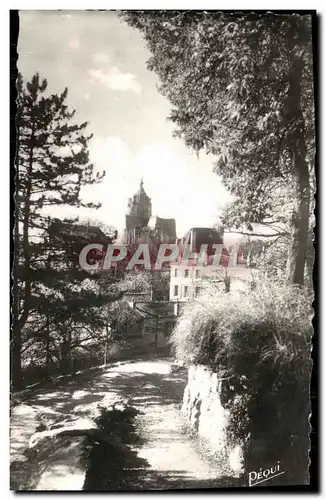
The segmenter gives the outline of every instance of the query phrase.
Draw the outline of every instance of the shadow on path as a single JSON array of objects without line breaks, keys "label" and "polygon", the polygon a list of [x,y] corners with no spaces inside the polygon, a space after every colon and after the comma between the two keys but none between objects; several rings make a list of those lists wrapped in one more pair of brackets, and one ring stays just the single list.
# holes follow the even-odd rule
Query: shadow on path
[{"label": "shadow on path", "polygon": [[[61,421],[73,418],[92,418],[94,410],[103,398],[113,402],[120,398],[129,400],[129,404],[143,412],[137,419],[137,431],[142,444],[134,446],[126,460],[130,459],[129,470],[134,472],[123,480],[123,490],[191,489],[200,488],[206,489],[236,486],[243,486],[243,481],[223,476],[220,470],[215,469],[198,453],[182,418],[180,408],[186,381],[185,371],[171,372],[171,362],[164,360],[125,362],[116,364],[101,370],[85,372],[64,380],[58,380],[45,386],[26,392],[23,398],[23,406],[37,413],[38,419],[49,412],[57,412]],[[35,428],[26,429],[27,414],[17,412],[12,415],[11,426],[24,435],[20,441],[13,439],[12,448],[14,455],[28,446],[28,439],[35,432]],[[105,477],[106,471],[102,469],[101,478]],[[114,470],[107,472],[114,475]]]}]

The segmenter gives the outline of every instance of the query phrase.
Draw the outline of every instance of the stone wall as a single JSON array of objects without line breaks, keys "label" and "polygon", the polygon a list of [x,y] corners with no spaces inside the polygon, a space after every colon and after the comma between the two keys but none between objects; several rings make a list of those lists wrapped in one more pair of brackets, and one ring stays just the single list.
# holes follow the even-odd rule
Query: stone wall
[{"label": "stone wall", "polygon": [[218,374],[212,372],[204,366],[199,365],[197,366],[191,366],[188,371],[188,383],[185,389],[182,408],[182,412],[186,417],[191,427],[198,435],[202,446],[208,454],[221,463],[225,467],[225,471],[235,476],[240,475],[243,471],[243,447],[232,443],[226,434],[226,427],[228,423],[229,415],[229,411],[222,407],[221,398],[223,379],[219,379]]}]

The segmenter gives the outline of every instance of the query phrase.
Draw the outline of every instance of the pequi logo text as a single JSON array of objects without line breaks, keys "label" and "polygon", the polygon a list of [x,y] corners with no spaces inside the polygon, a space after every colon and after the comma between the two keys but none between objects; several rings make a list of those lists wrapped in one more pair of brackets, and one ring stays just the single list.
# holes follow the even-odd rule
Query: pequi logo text
[{"label": "pequi logo text", "polygon": [[264,469],[264,471],[261,467],[258,472],[254,471],[249,472],[249,487],[251,487],[261,483],[269,480],[285,473],[285,471],[280,471],[280,466],[278,461],[276,466]]}]

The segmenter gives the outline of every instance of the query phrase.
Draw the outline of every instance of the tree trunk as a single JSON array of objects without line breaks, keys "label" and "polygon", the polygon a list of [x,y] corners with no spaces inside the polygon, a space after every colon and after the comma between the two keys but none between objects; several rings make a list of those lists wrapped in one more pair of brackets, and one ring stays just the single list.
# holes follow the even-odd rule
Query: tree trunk
[{"label": "tree trunk", "polygon": [[[22,234],[23,243],[22,247],[24,260],[24,288],[22,312],[20,316],[20,299],[18,278],[19,256],[20,251],[19,230],[19,218],[22,214],[20,207],[19,198],[22,194],[20,190],[19,161],[19,131],[18,132],[16,172],[16,185],[15,228],[13,273],[13,299],[12,314],[13,318],[12,337],[11,366],[12,386],[14,390],[22,389],[24,385],[21,364],[22,330],[25,324],[29,314],[31,290],[30,263],[29,233],[31,192],[32,186],[32,176],[34,147],[35,119],[33,119],[28,160],[26,191],[24,198],[23,235]],[[17,125],[19,130],[20,123],[20,119],[18,114]]]},{"label": "tree trunk", "polygon": [[46,344],[45,363],[45,375],[48,380],[50,373],[49,367],[50,369],[50,333],[49,318],[47,314],[46,321]]},{"label": "tree trunk", "polygon": [[106,324],[105,329],[105,337],[104,354],[104,364],[105,366],[108,362],[108,358],[109,344],[109,326],[110,325]]},{"label": "tree trunk", "polygon": [[71,336],[71,332],[69,329],[70,326],[68,324],[68,331],[63,335],[65,335],[63,341],[61,345],[61,356],[60,365],[61,373],[63,374],[67,374],[72,372],[71,346],[71,342],[72,340]]},{"label": "tree trunk", "polygon": [[[33,146],[31,146],[29,157],[29,162],[27,174],[26,188],[23,223],[23,233],[22,237],[23,241],[24,273],[24,292],[22,312],[20,319],[20,327],[23,328],[28,317],[30,308],[31,288],[30,261],[29,231],[30,219],[31,200],[32,178],[31,180],[33,163]],[[34,134],[34,124],[33,127],[31,140],[33,140]]]},{"label": "tree trunk", "polygon": [[11,349],[11,372],[12,390],[20,390],[24,388],[24,383],[22,371],[21,360],[21,330],[19,326],[13,322],[13,331]]},{"label": "tree trunk", "polygon": [[[12,295],[13,299],[12,304],[12,321],[11,344],[11,378],[13,390],[21,390],[24,386],[21,363],[21,329],[19,321],[19,297],[18,274],[19,244],[19,238],[18,229],[15,228],[14,250],[13,271],[13,278]],[[18,225],[18,217],[16,212],[15,226]]]},{"label": "tree trunk", "polygon": [[295,188],[294,195],[294,201],[291,224],[291,241],[287,265],[287,280],[292,284],[296,284],[303,285],[307,245],[307,239],[309,228],[310,196],[310,189],[309,170],[306,158],[306,147],[305,124],[304,117],[302,111],[301,95],[302,91],[302,79],[303,63],[302,58],[298,57],[294,60],[289,82],[288,98],[285,109],[285,114],[290,132],[288,135],[288,145],[292,156]]},{"label": "tree trunk", "polygon": [[303,285],[304,281],[304,276],[306,256],[307,246],[307,239],[309,227],[310,201],[310,196],[309,175],[307,166],[306,164],[302,166],[302,170],[299,174],[296,180],[296,198],[294,202],[294,207],[292,215],[290,247],[289,252],[287,266],[287,279],[290,283],[295,284]]},{"label": "tree trunk", "polygon": [[21,363],[21,329],[19,320],[20,308],[20,301],[18,277],[20,247],[19,234],[19,203],[18,199],[19,189],[19,175],[18,166],[16,163],[16,176],[15,211],[14,234],[14,251],[12,273],[13,284],[12,285],[12,319],[11,342],[11,381],[13,390],[18,390],[23,389],[24,385]]}]

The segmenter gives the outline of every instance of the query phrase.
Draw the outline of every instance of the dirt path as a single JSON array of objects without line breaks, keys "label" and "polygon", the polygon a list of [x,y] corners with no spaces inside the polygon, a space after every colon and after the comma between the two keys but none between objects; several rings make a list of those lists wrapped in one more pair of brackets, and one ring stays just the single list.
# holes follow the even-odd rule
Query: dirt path
[{"label": "dirt path", "polygon": [[[173,372],[171,362],[165,359],[150,361],[124,362],[110,367],[101,372],[86,373],[68,381],[64,384],[59,381],[48,387],[36,390],[24,398],[24,403],[15,407],[12,413],[11,456],[12,461],[21,460],[24,449],[28,446],[28,442],[36,427],[35,412],[53,410],[66,415],[75,415],[82,419],[89,418],[92,410],[104,396],[113,401],[119,397],[130,398],[132,405],[144,412],[139,418],[140,432],[144,443],[138,451],[139,456],[147,461],[148,467],[144,488],[159,489],[220,487],[231,485],[229,478],[223,478],[216,467],[206,461],[196,449],[196,440],[190,437],[189,432],[180,412],[180,407],[187,376],[183,373]],[[66,463],[53,463],[46,467],[36,489],[81,489],[83,476],[77,469],[73,470],[72,457],[75,453],[68,450]],[[65,478],[65,487],[60,486],[60,479]],[[72,481],[69,488],[67,479],[70,475]]]}]

